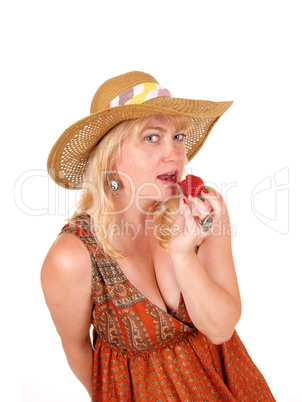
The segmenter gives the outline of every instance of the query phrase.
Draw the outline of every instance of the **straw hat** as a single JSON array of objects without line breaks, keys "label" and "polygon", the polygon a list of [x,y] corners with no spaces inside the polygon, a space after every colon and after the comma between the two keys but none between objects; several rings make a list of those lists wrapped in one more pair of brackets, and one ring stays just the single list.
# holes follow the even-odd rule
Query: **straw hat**
[{"label": "straw hat", "polygon": [[60,186],[71,189],[81,189],[90,154],[95,147],[107,132],[122,121],[141,118],[145,116],[162,114],[173,115],[182,115],[192,118],[193,125],[186,138],[187,157],[190,161],[203,145],[209,133],[219,118],[231,105],[233,101],[219,102],[173,98],[170,91],[158,84],[154,77],[142,72],[134,71],[110,79],[101,85],[94,96],[91,104],[90,115],[80,120],[71,126],[61,135],[52,148],[47,161],[47,169],[52,179]]}]

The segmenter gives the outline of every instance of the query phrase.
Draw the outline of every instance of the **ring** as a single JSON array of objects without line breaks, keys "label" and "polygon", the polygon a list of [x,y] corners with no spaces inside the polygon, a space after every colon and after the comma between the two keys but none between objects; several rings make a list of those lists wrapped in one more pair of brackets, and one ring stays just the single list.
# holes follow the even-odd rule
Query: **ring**
[{"label": "ring", "polygon": [[208,215],[202,220],[198,220],[199,225],[202,227],[205,232],[209,231],[212,227],[213,223],[213,219],[212,215]]}]

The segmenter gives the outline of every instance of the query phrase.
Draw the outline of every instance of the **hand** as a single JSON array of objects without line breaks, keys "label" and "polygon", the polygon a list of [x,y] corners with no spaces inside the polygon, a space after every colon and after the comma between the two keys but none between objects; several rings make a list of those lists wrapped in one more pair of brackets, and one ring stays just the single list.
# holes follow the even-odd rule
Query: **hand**
[{"label": "hand", "polygon": [[222,211],[222,206],[214,192],[210,191],[209,193],[203,193],[204,202],[198,198],[190,196],[187,198],[187,202],[186,204],[182,198],[180,202],[179,214],[172,228],[172,238],[169,245],[169,250],[171,254],[184,255],[192,253],[195,247],[199,247],[207,236],[211,235],[212,229],[206,232],[202,227],[199,221],[204,219],[207,216],[211,214],[213,218],[213,225],[218,221]]}]

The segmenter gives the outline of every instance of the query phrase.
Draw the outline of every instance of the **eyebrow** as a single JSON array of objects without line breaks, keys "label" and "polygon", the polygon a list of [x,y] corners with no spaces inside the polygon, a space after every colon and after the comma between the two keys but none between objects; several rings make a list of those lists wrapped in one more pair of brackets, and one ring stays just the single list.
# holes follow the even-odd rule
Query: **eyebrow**
[{"label": "eyebrow", "polygon": [[164,132],[166,131],[166,129],[160,126],[150,126],[146,127],[143,131],[143,132],[149,130],[156,130]]}]

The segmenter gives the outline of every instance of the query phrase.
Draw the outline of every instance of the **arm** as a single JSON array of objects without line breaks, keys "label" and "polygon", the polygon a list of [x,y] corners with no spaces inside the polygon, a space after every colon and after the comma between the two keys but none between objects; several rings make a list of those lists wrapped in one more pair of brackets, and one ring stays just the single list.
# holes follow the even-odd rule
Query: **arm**
[{"label": "arm", "polygon": [[87,390],[90,396],[92,395],[92,377],[93,351],[90,338],[91,314],[92,307],[91,298],[91,264],[89,254],[86,248],[78,238],[71,234],[63,233],[58,238],[53,245],[47,255],[42,268],[41,275],[41,281],[45,299],[58,333],[61,337],[62,345],[71,369]]},{"label": "arm", "polygon": [[[178,282],[185,301],[188,312],[194,325],[215,344],[221,344],[230,338],[241,315],[241,302],[232,253],[230,231],[230,222],[226,206],[222,198],[218,193],[213,190],[208,194],[203,195],[209,208],[213,214],[214,222],[212,233],[206,236],[196,223],[187,205],[182,205],[179,217],[176,222],[183,231],[171,240],[169,248]],[[194,199],[195,208],[202,206],[200,200]],[[200,245],[197,256],[193,250],[196,245]]]}]

